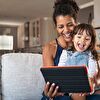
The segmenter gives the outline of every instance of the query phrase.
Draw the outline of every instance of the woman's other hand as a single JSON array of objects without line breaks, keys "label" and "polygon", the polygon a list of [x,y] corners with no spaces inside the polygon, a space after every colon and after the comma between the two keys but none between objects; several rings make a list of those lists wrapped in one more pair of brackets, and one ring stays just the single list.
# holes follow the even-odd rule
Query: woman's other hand
[{"label": "woman's other hand", "polygon": [[61,96],[59,95],[63,96],[65,94],[63,93],[58,92],[59,86],[56,86],[55,83],[50,84],[50,82],[47,82],[46,86],[45,84],[44,92],[45,96],[49,97],[50,98],[54,98],[56,96]]}]

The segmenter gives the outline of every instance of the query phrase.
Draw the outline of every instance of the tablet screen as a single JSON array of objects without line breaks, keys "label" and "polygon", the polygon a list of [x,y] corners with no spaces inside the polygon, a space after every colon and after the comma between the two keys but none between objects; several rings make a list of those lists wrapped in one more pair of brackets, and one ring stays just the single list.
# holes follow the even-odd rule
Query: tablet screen
[{"label": "tablet screen", "polygon": [[49,66],[51,67],[48,66],[48,69],[47,67],[43,68],[40,69],[43,75],[46,82],[54,83],[59,86],[59,92],[74,93],[81,93],[79,92],[84,93],[91,92],[92,90],[89,83],[88,79],[87,70],[85,66],[68,66],[64,67],[52,66],[53,67]]}]

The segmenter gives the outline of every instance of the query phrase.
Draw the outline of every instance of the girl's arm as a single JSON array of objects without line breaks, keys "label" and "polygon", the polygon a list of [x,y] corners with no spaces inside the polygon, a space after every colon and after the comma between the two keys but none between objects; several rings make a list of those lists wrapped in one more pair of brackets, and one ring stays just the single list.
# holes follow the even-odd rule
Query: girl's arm
[{"label": "girl's arm", "polygon": [[61,55],[60,58],[58,65],[59,66],[65,66],[66,65],[67,57],[67,50],[63,50]]},{"label": "girl's arm", "polygon": [[92,78],[96,76],[98,72],[97,62],[94,58],[93,60],[90,56],[88,63],[88,74],[90,78]]},{"label": "girl's arm", "polygon": [[97,61],[91,57],[89,58],[88,67],[88,73],[89,81],[90,85],[93,90],[92,93],[94,92],[94,88],[96,83],[95,82],[95,78],[98,73]]}]

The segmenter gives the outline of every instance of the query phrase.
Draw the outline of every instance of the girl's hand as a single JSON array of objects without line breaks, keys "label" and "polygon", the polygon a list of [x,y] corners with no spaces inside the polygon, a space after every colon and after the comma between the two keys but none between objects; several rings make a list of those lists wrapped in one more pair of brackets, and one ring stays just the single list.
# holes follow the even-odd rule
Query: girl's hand
[{"label": "girl's hand", "polygon": [[47,82],[46,86],[45,84],[44,92],[45,96],[49,97],[50,98],[54,98],[56,96],[60,95],[64,95],[64,93],[58,93],[59,86],[55,86],[55,83],[52,83],[51,86],[49,82]]},{"label": "girl's hand", "polygon": [[[94,86],[95,88],[94,78],[89,78],[89,83],[92,90],[90,93],[72,93],[72,98],[73,96],[76,97],[74,96],[78,97],[79,96],[79,97],[82,96],[90,95],[94,93]],[[78,96],[77,96],[77,95],[78,95]]]},{"label": "girl's hand", "polygon": [[90,95],[94,93],[95,83],[95,82],[94,78],[89,78],[90,88],[91,86],[92,91],[89,93]]},{"label": "girl's hand", "polygon": [[79,97],[80,96],[92,95],[94,93],[94,89],[92,92],[88,93],[79,93]]}]

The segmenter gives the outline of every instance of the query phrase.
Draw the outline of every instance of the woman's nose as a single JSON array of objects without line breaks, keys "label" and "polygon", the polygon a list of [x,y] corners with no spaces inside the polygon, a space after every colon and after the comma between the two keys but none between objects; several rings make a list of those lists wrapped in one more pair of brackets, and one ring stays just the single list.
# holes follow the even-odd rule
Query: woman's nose
[{"label": "woman's nose", "polygon": [[63,32],[66,33],[68,33],[72,31],[67,27],[65,27]]}]

